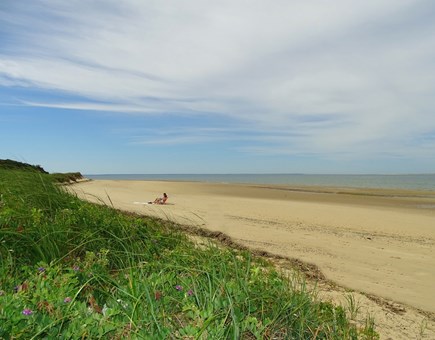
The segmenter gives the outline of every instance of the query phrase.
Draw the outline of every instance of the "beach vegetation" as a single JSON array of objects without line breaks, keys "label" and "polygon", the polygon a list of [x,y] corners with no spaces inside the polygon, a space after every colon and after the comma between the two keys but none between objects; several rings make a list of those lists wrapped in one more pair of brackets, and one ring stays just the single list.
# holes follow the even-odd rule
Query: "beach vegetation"
[{"label": "beach vegetation", "polygon": [[48,172],[43,169],[40,165],[34,165],[9,159],[0,159],[0,169],[17,170],[33,171],[36,172],[48,174]]},{"label": "beach vegetation", "polygon": [[[86,202],[69,193],[50,174],[20,169],[0,169],[0,339],[79,338],[100,339],[146,338],[161,339],[372,339],[377,338],[372,317],[362,327],[349,320],[343,307],[320,301],[304,285],[280,274],[268,261],[254,257],[250,252],[217,246],[212,243],[198,247],[170,221],[124,213],[107,206]],[[359,310],[354,303],[351,311]]]},{"label": "beach vegetation", "polygon": [[345,299],[347,303],[347,308],[348,314],[351,320],[355,320],[360,311],[361,307],[359,301],[356,300],[354,294],[353,294],[350,293],[345,295]]}]

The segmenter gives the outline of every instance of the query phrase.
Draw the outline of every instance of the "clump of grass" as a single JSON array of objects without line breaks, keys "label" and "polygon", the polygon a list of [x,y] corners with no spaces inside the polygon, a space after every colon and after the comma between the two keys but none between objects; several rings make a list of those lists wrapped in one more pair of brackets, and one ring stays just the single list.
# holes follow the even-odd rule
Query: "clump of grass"
[{"label": "clump of grass", "polygon": [[53,173],[50,175],[55,182],[64,183],[72,183],[76,182],[81,179],[83,179],[83,177],[81,173],[79,172],[71,172],[67,173]]},{"label": "clump of grass", "polygon": [[358,301],[357,302],[354,296],[355,295],[348,293],[350,294],[346,294],[345,297],[347,304],[347,309],[351,320],[355,320],[360,311],[361,307]]},{"label": "clump of grass", "polygon": [[233,338],[254,339],[369,338],[375,335],[373,319],[362,330],[349,322],[344,309],[328,303],[318,302],[303,286],[283,277],[266,262],[254,259],[249,252],[217,248],[212,245],[199,249],[182,234],[170,222],[124,214],[108,207],[90,204],[82,201],[60,189],[49,175],[0,170],[0,258],[2,265],[0,271],[0,338],[125,338],[181,338],[214,339]]}]

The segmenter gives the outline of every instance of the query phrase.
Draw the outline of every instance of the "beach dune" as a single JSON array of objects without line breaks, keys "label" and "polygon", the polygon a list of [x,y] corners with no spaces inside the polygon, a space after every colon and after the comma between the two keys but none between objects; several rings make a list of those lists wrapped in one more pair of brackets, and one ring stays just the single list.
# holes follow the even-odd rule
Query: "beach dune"
[{"label": "beach dune", "polygon": [[[70,187],[80,196],[90,200],[101,200],[120,209],[163,218],[224,233],[240,244],[271,253],[297,259],[316,265],[327,279],[350,289],[386,298],[428,312],[435,313],[435,193],[411,191],[298,187],[201,183],[195,182],[98,180],[80,183]],[[169,197],[168,204],[163,206],[143,204],[161,195],[166,191]]]}]

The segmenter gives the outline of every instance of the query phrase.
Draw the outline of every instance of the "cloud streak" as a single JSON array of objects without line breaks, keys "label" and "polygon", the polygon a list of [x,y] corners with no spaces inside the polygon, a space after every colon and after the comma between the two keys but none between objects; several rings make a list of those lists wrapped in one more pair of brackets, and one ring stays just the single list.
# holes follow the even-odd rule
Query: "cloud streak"
[{"label": "cloud streak", "polygon": [[238,151],[277,154],[320,154],[333,157],[343,154],[386,155],[432,157],[433,137],[422,140],[418,136],[433,136],[435,129],[433,110],[435,106],[435,34],[434,5],[429,1],[391,0],[363,1],[253,1],[226,1],[214,3],[199,1],[92,2],[84,1],[65,2],[43,0],[16,2],[0,7],[1,30],[6,38],[0,49],[0,87],[31,87],[70,94],[83,99],[67,101],[20,99],[19,104],[30,106],[151,115],[180,115],[186,117],[218,117],[223,125],[249,128],[250,134],[204,133],[205,124],[187,133],[180,131],[169,138],[137,139],[136,143],[205,143],[223,138],[235,139],[244,144],[237,146]]}]

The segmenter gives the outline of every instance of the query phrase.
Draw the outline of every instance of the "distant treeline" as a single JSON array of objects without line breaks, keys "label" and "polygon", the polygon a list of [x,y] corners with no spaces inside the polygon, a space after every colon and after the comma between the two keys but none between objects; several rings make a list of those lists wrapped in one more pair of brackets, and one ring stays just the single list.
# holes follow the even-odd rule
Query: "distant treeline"
[{"label": "distant treeline", "polygon": [[33,165],[13,160],[7,159],[6,160],[0,159],[0,169],[13,170],[17,170],[37,172],[44,174],[47,174],[52,177],[55,182],[65,183],[66,182],[75,182],[80,179],[84,179],[80,172],[60,173],[54,173],[50,174],[46,171],[39,165]]},{"label": "distant treeline", "polygon": [[4,160],[0,158],[0,169],[17,170],[25,170],[34,171],[47,174],[49,173],[43,169],[40,165],[33,165],[26,163],[16,161],[8,159]]}]

